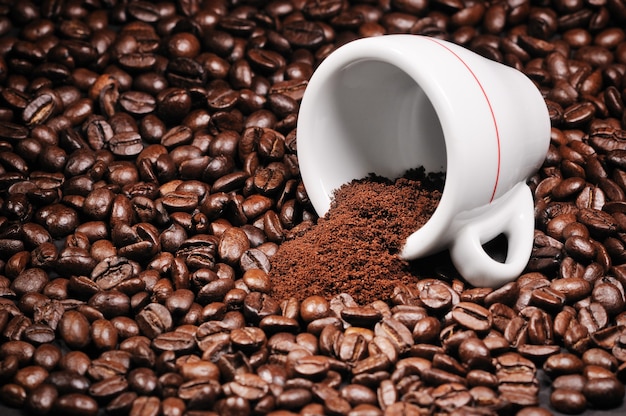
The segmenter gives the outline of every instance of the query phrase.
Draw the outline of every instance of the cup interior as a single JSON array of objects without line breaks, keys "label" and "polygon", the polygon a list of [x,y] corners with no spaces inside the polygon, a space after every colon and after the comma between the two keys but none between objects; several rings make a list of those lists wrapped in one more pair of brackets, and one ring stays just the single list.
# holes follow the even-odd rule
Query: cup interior
[{"label": "cup interior", "polygon": [[443,130],[433,104],[418,83],[407,73],[391,63],[375,59],[362,59],[351,63],[338,70],[330,72],[329,78],[322,83],[313,102],[316,106],[310,109],[310,121],[316,141],[313,159],[319,164],[316,175],[328,195],[335,189],[353,179],[360,179],[371,173],[390,178],[399,177],[409,169],[423,167],[428,172],[446,172],[447,156]]}]

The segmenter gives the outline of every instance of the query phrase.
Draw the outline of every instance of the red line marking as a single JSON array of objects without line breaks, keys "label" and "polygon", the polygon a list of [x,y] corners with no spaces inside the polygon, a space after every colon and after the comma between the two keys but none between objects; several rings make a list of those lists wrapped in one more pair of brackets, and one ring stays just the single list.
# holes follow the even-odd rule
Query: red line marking
[{"label": "red line marking", "polygon": [[491,114],[495,129],[497,144],[497,169],[496,178],[490,201],[491,202],[493,201],[499,181],[501,160],[501,154],[499,130],[498,127],[494,111],[488,96],[480,81],[472,70],[462,58],[458,55],[451,49],[445,45],[431,38],[425,38],[444,48],[457,58],[466,68],[470,73],[475,80],[482,92],[485,98]]}]

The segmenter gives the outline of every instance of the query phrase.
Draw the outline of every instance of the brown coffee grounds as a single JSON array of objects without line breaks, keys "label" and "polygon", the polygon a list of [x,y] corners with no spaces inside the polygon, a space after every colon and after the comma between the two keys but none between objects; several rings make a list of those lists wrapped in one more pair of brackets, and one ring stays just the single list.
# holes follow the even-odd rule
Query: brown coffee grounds
[{"label": "brown coffee grounds", "polygon": [[401,283],[408,284],[419,279],[409,271],[409,263],[398,256],[406,238],[426,223],[436,208],[440,199],[444,181],[442,175],[424,175],[423,169],[409,171],[402,177],[393,181],[373,175],[347,184],[336,190],[328,214],[309,230],[303,234],[283,243],[271,261],[272,295],[278,299],[295,297],[301,300],[312,295],[319,295],[330,298],[340,293],[348,293],[360,304],[366,304],[378,299],[390,299],[395,286]]}]

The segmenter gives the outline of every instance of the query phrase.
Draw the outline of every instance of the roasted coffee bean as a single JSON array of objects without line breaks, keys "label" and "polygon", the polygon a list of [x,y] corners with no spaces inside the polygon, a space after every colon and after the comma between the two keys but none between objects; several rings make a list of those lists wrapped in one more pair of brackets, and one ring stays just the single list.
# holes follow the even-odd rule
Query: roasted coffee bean
[{"label": "roasted coffee bean", "polygon": [[58,392],[54,386],[50,384],[42,384],[31,391],[28,396],[25,405],[28,410],[34,414],[46,414],[50,412],[58,396]]},{"label": "roasted coffee bean", "polygon": [[33,362],[49,371],[55,368],[58,364],[61,358],[61,352],[59,348],[55,346],[48,343],[45,343],[36,348],[33,357]]},{"label": "roasted coffee bean", "polygon": [[452,318],[461,325],[469,329],[476,331],[486,331],[492,326],[492,320],[491,313],[485,308],[473,303],[465,302],[459,302],[452,309]]},{"label": "roasted coffee bean", "polygon": [[554,379],[552,385],[554,389],[560,389],[571,390],[581,392],[587,380],[583,375],[579,374],[570,374],[559,376]]},{"label": "roasted coffee bean", "polygon": [[58,413],[71,414],[97,415],[99,407],[96,401],[92,398],[84,394],[76,393],[70,393],[58,397],[54,403],[53,407],[53,411]]},{"label": "roasted coffee bean", "polygon": [[82,348],[89,344],[90,340],[89,325],[88,319],[78,312],[71,310],[64,313],[59,323],[59,333],[64,342],[73,348]]},{"label": "roasted coffee bean", "polygon": [[4,403],[12,407],[22,407],[26,401],[27,397],[27,393],[25,389],[21,386],[17,384],[13,383],[5,383],[0,389],[0,397]]},{"label": "roasted coffee bean", "polygon": [[303,21],[295,21],[290,23],[283,28],[283,35],[292,46],[311,48],[319,46],[324,40],[324,35],[323,28],[316,23]]},{"label": "roasted coffee bean", "polygon": [[579,373],[583,370],[583,363],[581,359],[570,353],[561,353],[549,357],[544,364],[544,371],[553,377],[557,377],[561,375]]},{"label": "roasted coffee bean", "polygon": [[622,311],[624,302],[624,294],[618,289],[619,282],[617,285],[607,282],[599,282],[595,286],[592,292],[592,300],[600,304],[609,315],[613,315]]},{"label": "roasted coffee bean", "polygon": [[556,291],[561,293],[565,296],[566,300],[579,300],[583,298],[588,295],[591,288],[588,282],[581,278],[572,277],[570,278],[565,278],[556,280],[551,283],[550,287]]},{"label": "roasted coffee bean", "polygon": [[135,132],[122,132],[120,133],[114,134],[108,142],[108,146],[115,155],[122,156],[136,156],[143,150],[143,146],[140,135]]},{"label": "roasted coffee bean", "polygon": [[153,112],[156,107],[156,102],[153,96],[147,93],[136,91],[128,91],[120,94],[118,101],[119,105],[125,110],[134,115],[142,115]]},{"label": "roasted coffee bean", "polygon": [[450,307],[452,303],[452,294],[449,288],[440,282],[432,282],[432,283],[425,285],[419,294],[420,299],[427,307],[435,310],[446,309]]},{"label": "roasted coffee bean", "polygon": [[587,402],[584,395],[580,392],[573,390],[568,390],[560,388],[556,388],[551,394],[550,399],[550,405],[558,411],[569,414],[575,414],[583,412],[587,406]]},{"label": "roasted coffee bean", "polygon": [[58,95],[56,95],[51,91],[47,93],[41,93],[27,104],[23,110],[23,120],[28,125],[36,125],[45,123],[49,118],[59,112],[59,110],[62,104]]},{"label": "roasted coffee bean", "polygon": [[138,396],[135,392],[124,392],[109,402],[106,407],[106,411],[111,413],[122,412],[129,412],[132,405]]},{"label": "roasted coffee bean", "polygon": [[491,365],[491,355],[489,350],[485,344],[479,338],[471,338],[459,344],[459,349],[458,351],[460,360],[471,368],[489,368]]},{"label": "roasted coffee bean", "polygon": [[595,406],[604,407],[612,407],[621,403],[624,395],[624,385],[615,378],[611,377],[605,378],[596,378],[588,380],[582,391],[586,399]]},{"label": "roasted coffee bean", "polygon": [[24,339],[35,344],[42,344],[54,341],[55,337],[54,330],[48,326],[43,324],[34,324],[29,327],[25,329],[23,335],[22,335]]},{"label": "roasted coffee bean", "polygon": [[136,319],[138,325],[143,334],[152,339],[164,332],[170,331],[172,328],[172,318],[170,313],[165,306],[157,303],[152,303],[147,305],[137,314]]},{"label": "roasted coffee bean", "polygon": [[606,351],[598,348],[593,348],[586,351],[585,352],[582,357],[583,361],[586,365],[596,365],[602,367],[611,371],[616,371],[618,364],[616,358]]},{"label": "roasted coffee bean", "polygon": [[54,386],[60,394],[75,393],[86,393],[90,385],[90,380],[70,370],[64,370],[60,371],[51,372],[45,382]]},{"label": "roasted coffee bean", "polygon": [[35,218],[40,224],[44,226],[51,236],[56,238],[65,236],[75,229],[79,221],[77,212],[73,209],[60,204],[54,204],[43,208],[35,214]]},{"label": "roasted coffee bean", "polygon": [[400,322],[392,318],[385,318],[376,324],[374,330],[376,335],[383,337],[389,338],[389,339],[399,352],[403,352],[410,348],[415,343],[409,329]]}]

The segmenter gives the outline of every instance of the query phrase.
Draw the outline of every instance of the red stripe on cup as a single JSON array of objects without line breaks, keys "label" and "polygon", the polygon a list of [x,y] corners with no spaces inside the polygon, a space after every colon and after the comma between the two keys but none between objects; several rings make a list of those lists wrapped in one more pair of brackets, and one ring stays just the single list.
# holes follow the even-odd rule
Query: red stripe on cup
[{"label": "red stripe on cup", "polygon": [[491,203],[495,197],[500,175],[501,155],[500,140],[499,131],[494,111],[488,96],[486,92],[481,83],[476,75],[464,60],[451,49],[447,46],[435,40],[436,39],[425,37],[427,39],[440,46],[444,48],[448,51],[460,61],[466,68],[475,80],[484,96],[488,106],[493,122],[495,130],[496,135],[497,147],[497,169],[494,187],[492,193],[490,201]]}]

